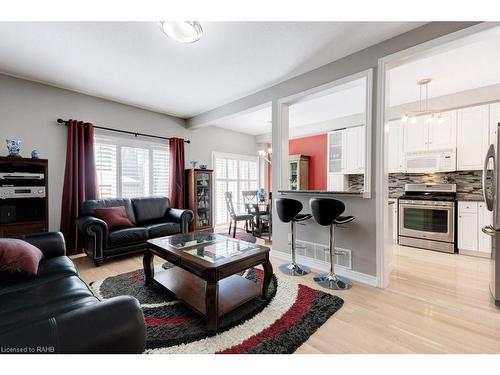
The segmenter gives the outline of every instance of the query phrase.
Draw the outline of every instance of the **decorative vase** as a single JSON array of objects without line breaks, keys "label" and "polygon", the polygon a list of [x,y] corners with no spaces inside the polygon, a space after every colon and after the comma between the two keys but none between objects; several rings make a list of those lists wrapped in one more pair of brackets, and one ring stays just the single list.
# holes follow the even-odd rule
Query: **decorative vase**
[{"label": "decorative vase", "polygon": [[195,169],[197,166],[198,162],[196,161],[190,161],[190,165],[191,164],[193,169]]},{"label": "decorative vase", "polygon": [[266,194],[264,189],[260,189],[258,193],[259,201],[260,203],[264,203],[266,199]]},{"label": "decorative vase", "polygon": [[204,163],[203,163],[199,165],[200,169],[207,169],[208,165]]},{"label": "decorative vase", "polygon": [[7,139],[6,141],[9,154],[8,156],[11,157],[19,157],[19,155],[21,147],[21,140]]},{"label": "decorative vase", "polygon": [[39,152],[37,150],[33,150],[31,153],[31,157],[35,159],[38,159],[40,156]]}]

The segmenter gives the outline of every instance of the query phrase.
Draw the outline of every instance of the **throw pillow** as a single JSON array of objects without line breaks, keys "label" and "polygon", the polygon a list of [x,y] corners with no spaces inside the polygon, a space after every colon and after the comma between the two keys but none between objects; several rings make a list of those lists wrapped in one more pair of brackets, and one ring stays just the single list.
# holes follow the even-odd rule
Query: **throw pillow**
[{"label": "throw pillow", "polygon": [[116,206],[118,207],[99,208],[95,209],[94,214],[96,217],[104,221],[107,225],[109,229],[116,228],[126,228],[134,226],[128,217],[126,210],[124,206]]},{"label": "throw pillow", "polygon": [[43,253],[36,247],[25,241],[18,239],[0,239],[0,270],[12,273],[24,273],[32,275],[36,275],[38,270],[39,263],[43,256]]}]

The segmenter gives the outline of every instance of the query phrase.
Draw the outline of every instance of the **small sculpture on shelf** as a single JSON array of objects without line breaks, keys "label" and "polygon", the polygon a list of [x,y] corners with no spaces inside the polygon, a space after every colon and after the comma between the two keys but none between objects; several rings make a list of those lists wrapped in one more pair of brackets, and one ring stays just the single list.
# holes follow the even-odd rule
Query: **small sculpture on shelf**
[{"label": "small sculpture on shelf", "polygon": [[199,169],[207,169],[208,165],[205,163],[200,163],[199,167],[201,168]]},{"label": "small sculpture on shelf", "polygon": [[9,154],[8,156],[11,157],[20,157],[19,152],[20,154],[21,144],[21,140],[9,139],[6,140],[6,141]]},{"label": "small sculpture on shelf", "polygon": [[34,159],[38,159],[40,158],[40,154],[38,150],[33,150],[31,153],[31,157]]},{"label": "small sculpture on shelf", "polygon": [[193,169],[196,169],[198,162],[196,161],[190,161],[190,165],[191,164]]}]

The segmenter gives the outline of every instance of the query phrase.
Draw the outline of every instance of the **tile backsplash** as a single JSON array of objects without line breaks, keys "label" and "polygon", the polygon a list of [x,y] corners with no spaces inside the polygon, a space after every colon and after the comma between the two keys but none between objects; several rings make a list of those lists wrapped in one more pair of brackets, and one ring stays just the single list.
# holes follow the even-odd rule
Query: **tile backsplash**
[{"label": "tile backsplash", "polygon": [[408,183],[418,184],[421,183],[453,183],[457,185],[457,200],[483,200],[482,191],[482,183],[481,179],[482,175],[482,171],[457,171],[455,172],[425,174],[416,174],[394,173],[389,174],[389,197],[396,198],[404,193],[404,185]]},{"label": "tile backsplash", "polygon": [[348,181],[349,191],[357,192],[361,192],[364,191],[364,174],[350,174],[352,175],[348,175]]}]

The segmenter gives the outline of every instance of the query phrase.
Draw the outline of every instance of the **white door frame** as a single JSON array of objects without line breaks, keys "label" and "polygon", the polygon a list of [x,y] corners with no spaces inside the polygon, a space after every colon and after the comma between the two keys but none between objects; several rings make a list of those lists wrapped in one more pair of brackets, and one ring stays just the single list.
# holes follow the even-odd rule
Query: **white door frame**
[{"label": "white door frame", "polygon": [[386,96],[388,92],[387,81],[387,70],[406,63],[417,58],[421,58],[439,51],[455,48],[460,45],[478,39],[479,34],[500,25],[500,22],[485,22],[460,30],[384,57],[378,60],[377,79],[377,122],[376,142],[377,148],[376,165],[376,261],[377,286],[384,289],[388,284],[388,276],[391,270],[391,265],[385,265],[385,235],[387,228],[388,212],[386,208],[388,204],[388,171],[386,146],[387,142],[388,131],[385,121],[385,110]]}]

